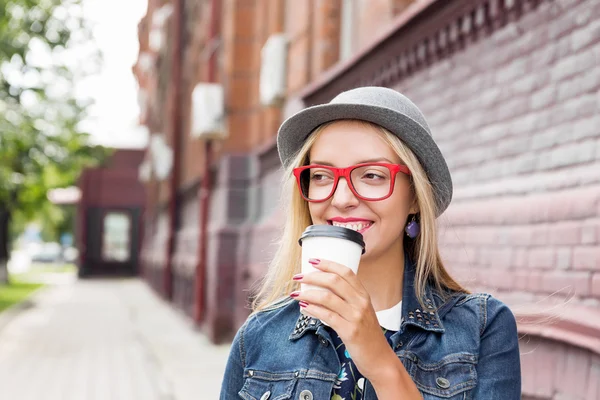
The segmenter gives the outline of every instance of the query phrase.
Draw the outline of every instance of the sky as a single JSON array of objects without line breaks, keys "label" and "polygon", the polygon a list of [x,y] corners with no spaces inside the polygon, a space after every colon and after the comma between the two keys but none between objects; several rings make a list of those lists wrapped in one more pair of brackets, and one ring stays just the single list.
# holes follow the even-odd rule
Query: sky
[{"label": "sky", "polygon": [[91,27],[95,43],[103,55],[103,64],[98,74],[89,77],[78,83],[77,90],[93,99],[96,103],[90,110],[90,117],[82,124],[82,128],[91,133],[95,143],[122,148],[136,148],[145,147],[147,140],[146,130],[138,125],[139,108],[137,102],[137,83],[131,69],[138,57],[138,40],[137,25],[146,12],[147,0],[83,0],[84,16]]}]

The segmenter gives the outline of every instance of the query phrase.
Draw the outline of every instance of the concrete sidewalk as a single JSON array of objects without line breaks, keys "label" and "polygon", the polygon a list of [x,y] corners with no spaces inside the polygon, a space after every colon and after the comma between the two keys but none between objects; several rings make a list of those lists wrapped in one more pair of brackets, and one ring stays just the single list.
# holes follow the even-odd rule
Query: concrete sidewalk
[{"label": "concrete sidewalk", "polygon": [[34,306],[20,313],[0,330],[0,399],[39,400],[106,400],[110,399],[163,400],[205,400],[217,399],[228,352],[229,346],[214,346],[202,335],[194,330],[189,321],[161,300],[142,282],[136,279],[77,281],[45,288],[33,298]]}]

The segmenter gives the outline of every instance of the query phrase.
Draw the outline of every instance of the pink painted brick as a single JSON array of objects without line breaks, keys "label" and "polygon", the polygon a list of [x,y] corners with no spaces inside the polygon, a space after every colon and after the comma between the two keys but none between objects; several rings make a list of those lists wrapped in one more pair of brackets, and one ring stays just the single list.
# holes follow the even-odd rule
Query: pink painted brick
[{"label": "pink painted brick", "polygon": [[519,348],[522,355],[520,360],[521,366],[521,374],[522,384],[521,388],[524,393],[534,393],[536,389],[535,380],[536,368],[537,348],[532,345],[538,344],[528,337],[525,337],[519,344]]},{"label": "pink painted brick", "polygon": [[594,20],[583,27],[573,32],[572,37],[572,50],[576,51],[588,45],[597,40],[598,35],[600,32],[600,20]]},{"label": "pink painted brick", "polygon": [[[496,198],[464,202],[453,206],[449,209],[446,217],[451,224],[460,226],[469,225],[483,226],[493,224],[510,225],[534,223],[534,237],[531,242],[542,244],[546,242],[545,236],[536,240],[540,233],[546,233],[542,230],[548,228],[544,224],[550,222],[561,222],[579,219],[593,218],[600,214],[600,185],[590,187],[578,188],[571,188],[562,191],[531,195],[525,197],[521,196]],[[466,177],[472,176],[473,171],[465,170]]]},{"label": "pink painted brick", "polygon": [[548,293],[560,293],[563,295],[574,295],[580,297],[585,297],[590,295],[591,279],[591,274],[588,272],[575,272],[571,271],[567,272],[563,271],[546,272],[541,278],[541,284],[543,292]]},{"label": "pink painted brick", "polygon": [[582,246],[580,247],[575,247],[573,255],[573,268],[580,269],[600,271],[600,246]]},{"label": "pink painted brick", "polygon": [[459,246],[457,254],[458,258],[458,262],[464,265],[472,265],[477,258],[478,253],[479,249],[475,247],[463,246]]},{"label": "pink painted brick", "polygon": [[447,245],[445,242],[441,242],[439,247],[440,255],[444,263],[451,265],[454,261],[454,253],[455,249],[454,246]]},{"label": "pink painted brick", "polygon": [[537,110],[546,107],[554,102],[557,94],[557,90],[555,86],[548,86],[530,95],[530,99],[529,104],[532,110]]},{"label": "pink painted brick", "polygon": [[581,222],[568,222],[560,222],[557,224],[551,226],[548,233],[548,241],[550,244],[561,245],[575,245],[581,242]]},{"label": "pink painted brick", "polygon": [[515,268],[527,268],[528,262],[528,249],[526,248],[517,248],[513,249],[512,254],[511,266]]},{"label": "pink painted brick", "polygon": [[493,249],[489,251],[490,259],[490,267],[505,270],[510,267],[512,258],[512,249],[505,247],[501,248]]},{"label": "pink painted brick", "polygon": [[485,266],[486,268],[490,266],[492,256],[490,252],[490,248],[488,247],[480,247],[478,253],[477,251],[477,255],[476,262],[480,265]]},{"label": "pink painted brick", "polygon": [[544,277],[548,272],[536,270],[537,271],[530,271],[526,279],[526,284],[525,289],[530,292],[538,293],[543,291]]},{"label": "pink painted brick", "polygon": [[567,395],[569,399],[585,399],[587,388],[587,373],[581,373],[584,371],[588,371],[590,367],[591,352],[573,347],[566,354],[565,367],[561,376],[557,383],[557,387],[559,391]]},{"label": "pink painted brick", "polygon": [[[571,219],[571,210],[574,204],[577,200],[575,195],[561,193],[548,200],[552,201],[551,202],[549,218],[553,221],[563,221]],[[568,151],[562,146],[557,149]],[[576,149],[571,151],[575,154],[576,153]],[[557,154],[566,154],[564,152]]]},{"label": "pink painted brick", "polygon": [[552,199],[548,197],[547,198],[541,197],[531,198],[527,203],[520,207],[523,211],[527,213],[526,217],[528,217],[526,221],[538,224],[546,222],[550,220],[551,209],[551,205]]},{"label": "pink painted brick", "polygon": [[505,246],[513,244],[510,241],[510,227],[506,226],[497,226],[493,228],[494,232],[494,236],[493,234],[494,241],[492,244]]},{"label": "pink painted brick", "polygon": [[600,205],[600,186],[596,186],[581,190],[573,191],[574,192],[571,198],[572,202],[569,207],[570,211],[570,218],[577,219],[589,218],[594,216],[593,210]]},{"label": "pink painted brick", "polygon": [[596,399],[600,398],[600,361],[596,355],[596,359],[591,367],[590,371],[590,375],[588,381],[588,387],[587,392],[586,399]]},{"label": "pink painted brick", "polygon": [[496,243],[496,227],[474,227],[469,229],[468,229],[465,235],[466,240],[471,244],[476,244],[491,245]]},{"label": "pink painted brick", "polygon": [[439,239],[441,243],[449,245],[464,244],[467,238],[466,236],[467,228],[459,226],[450,226],[439,229]]},{"label": "pink painted brick", "polygon": [[498,211],[498,216],[497,220],[501,223],[514,225],[521,224],[525,224],[532,221],[530,209],[527,203],[524,207],[523,200],[520,196],[515,198],[505,199],[502,202],[501,199],[497,199],[498,203],[494,206]]},{"label": "pink painted brick", "polygon": [[591,295],[597,298],[600,298],[600,272],[595,272],[597,273],[593,273],[591,281]]},{"label": "pink painted brick", "polygon": [[509,243],[520,246],[525,246],[531,244],[534,232],[531,226],[514,226],[509,230],[508,237]]},{"label": "pink painted brick", "polygon": [[572,249],[569,247],[561,247],[556,249],[556,262],[555,264],[557,269],[563,270],[568,269],[572,267]]},{"label": "pink painted brick", "polygon": [[472,285],[473,283],[477,281],[477,269],[470,267],[453,267],[449,271],[454,278],[463,285],[468,286]]},{"label": "pink painted brick", "polygon": [[535,269],[549,269],[554,268],[555,264],[556,256],[556,249],[549,247],[542,247],[538,248],[534,248],[530,249],[528,256],[528,268]]},{"label": "pink painted brick", "polygon": [[554,346],[546,341],[534,339],[536,347],[536,357],[534,377],[535,375],[535,387],[533,393],[540,398],[551,398],[554,391],[554,389],[551,383],[555,381],[557,375],[556,366],[560,364],[560,360],[564,355],[564,351],[562,347]]},{"label": "pink painted brick", "polygon": [[[594,209],[600,197],[600,187],[586,188],[581,189],[573,189],[548,196],[547,200],[550,208],[548,215],[549,220],[554,221],[561,221],[577,219],[590,218],[594,216]],[[590,146],[582,146],[582,151]],[[574,153],[578,153],[579,149]]]},{"label": "pink painted brick", "polygon": [[542,224],[540,225],[534,225],[532,228],[532,233],[531,244],[536,245],[543,245],[547,244],[548,240],[549,232],[549,225]]},{"label": "pink painted brick", "polygon": [[526,291],[528,288],[529,281],[530,271],[524,270],[517,270],[513,273],[514,288],[518,290],[521,290]]},{"label": "pink painted brick", "polygon": [[600,219],[594,219],[592,220],[587,220],[583,222],[582,226],[582,230],[581,243],[584,244],[595,244],[599,243],[600,237]]},{"label": "pink painted brick", "polygon": [[550,347],[556,351],[557,355],[554,366],[554,375],[556,379],[550,382],[553,392],[555,393],[560,391],[562,385],[559,381],[564,378],[564,374],[567,367],[567,355],[568,349],[564,346],[554,346],[550,345]]},{"label": "pink painted brick", "polygon": [[492,269],[489,270],[481,271],[479,282],[495,290],[511,290],[514,286],[515,277],[513,273],[507,271],[499,270]]}]

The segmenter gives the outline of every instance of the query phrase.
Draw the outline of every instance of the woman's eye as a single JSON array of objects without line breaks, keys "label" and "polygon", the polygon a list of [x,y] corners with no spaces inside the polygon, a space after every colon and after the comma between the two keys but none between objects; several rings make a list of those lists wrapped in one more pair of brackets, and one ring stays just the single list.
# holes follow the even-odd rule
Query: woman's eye
[{"label": "woman's eye", "polygon": [[363,175],[363,178],[371,180],[381,179],[385,179],[385,176],[375,173],[367,173]]},{"label": "woman's eye", "polygon": [[326,179],[328,178],[327,175],[320,173],[315,173],[311,175],[311,180],[317,181],[321,181]]}]

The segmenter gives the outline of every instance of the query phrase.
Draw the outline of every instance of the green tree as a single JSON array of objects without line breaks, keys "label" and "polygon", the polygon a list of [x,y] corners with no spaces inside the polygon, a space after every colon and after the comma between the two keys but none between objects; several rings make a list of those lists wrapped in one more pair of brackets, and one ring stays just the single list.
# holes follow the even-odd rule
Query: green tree
[{"label": "green tree", "polygon": [[68,215],[48,201],[46,193],[49,189],[73,185],[82,169],[102,161],[107,153],[106,149],[91,144],[88,135],[80,130],[80,123],[86,116],[85,112],[90,103],[74,96],[74,82],[98,68],[100,59],[96,50],[89,50],[86,58],[73,60],[73,48],[85,44],[90,49],[90,33],[83,23],[80,0],[0,0],[0,281],[7,281],[6,264],[9,254],[10,223],[21,225],[34,218],[42,218],[61,230]]}]

